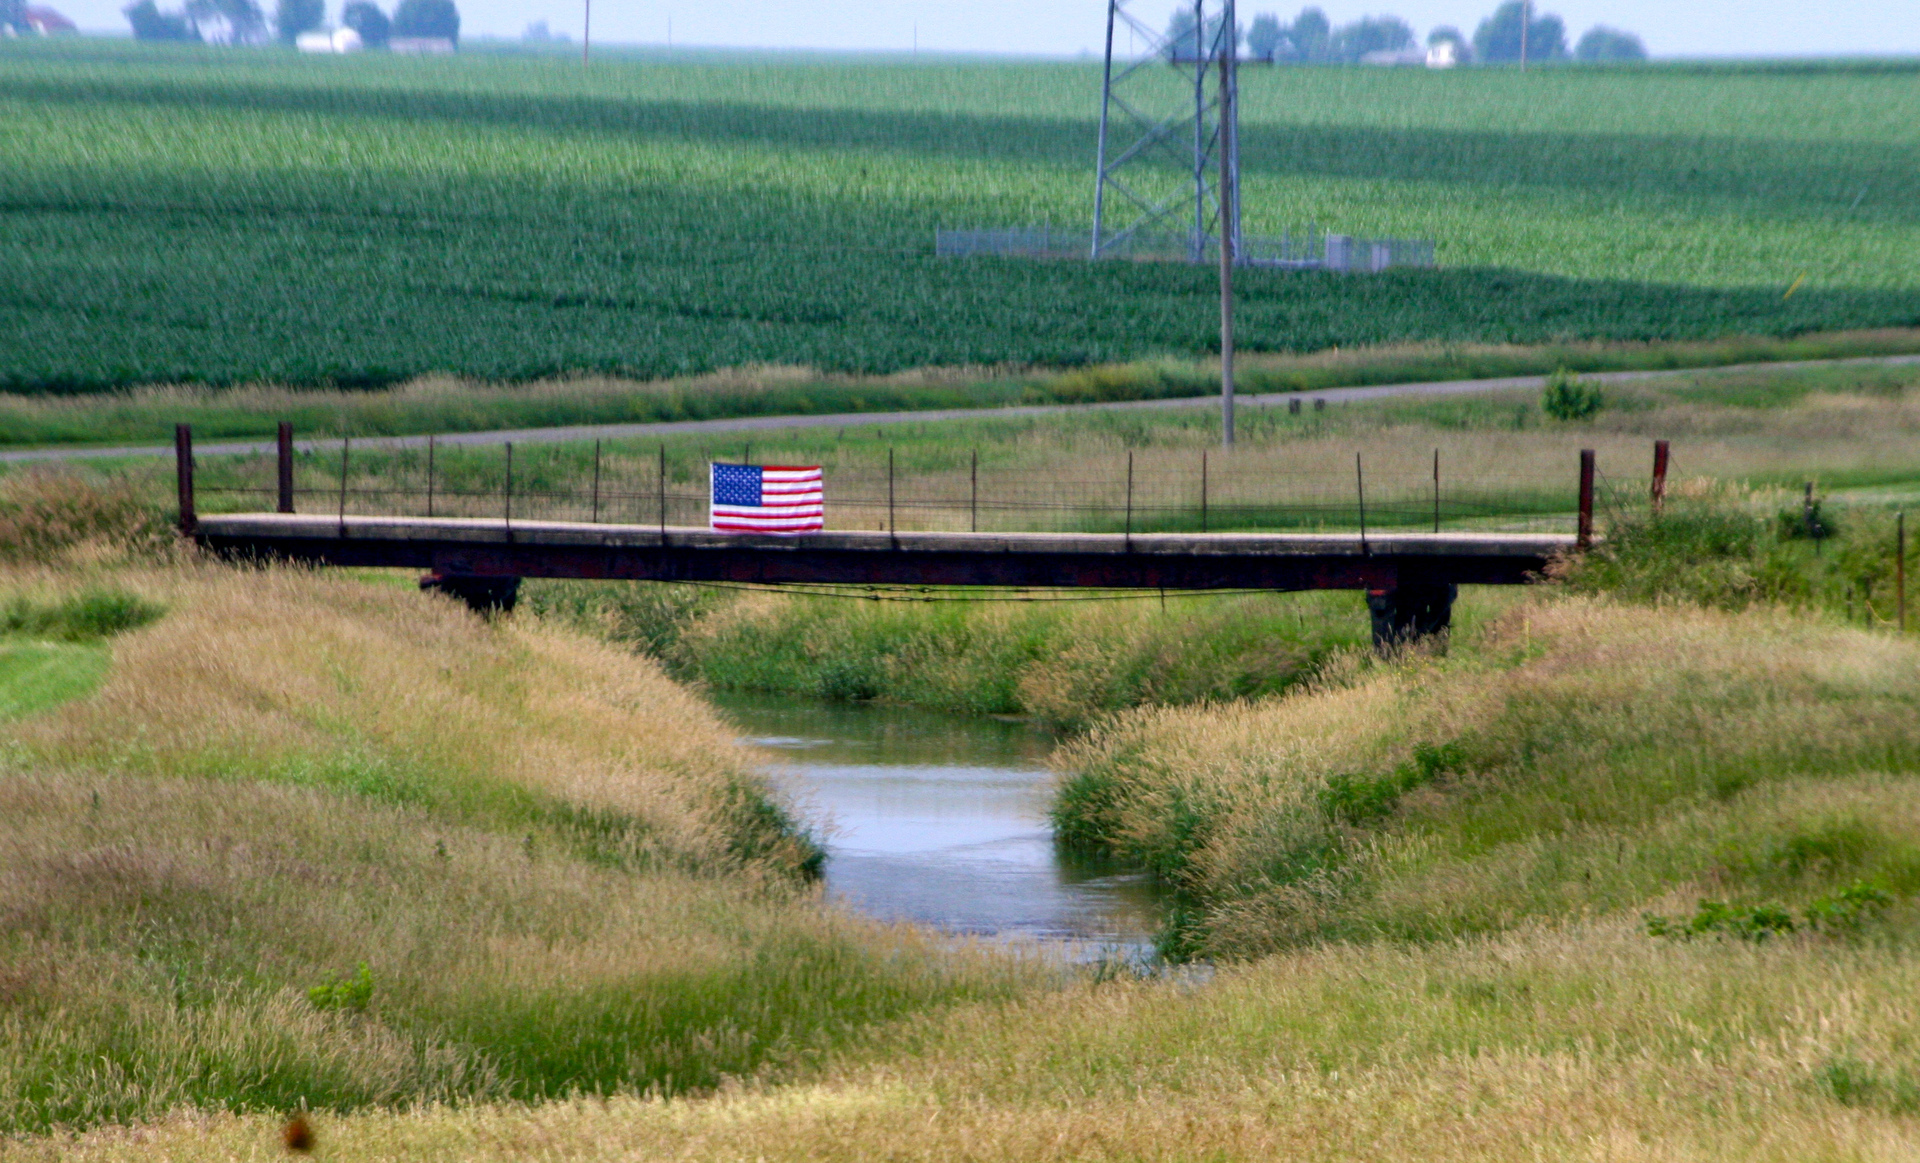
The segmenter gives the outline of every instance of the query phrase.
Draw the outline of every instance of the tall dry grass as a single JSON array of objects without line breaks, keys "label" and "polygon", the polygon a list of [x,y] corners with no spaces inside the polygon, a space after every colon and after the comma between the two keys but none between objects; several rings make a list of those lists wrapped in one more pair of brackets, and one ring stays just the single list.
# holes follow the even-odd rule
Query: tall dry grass
[{"label": "tall dry grass", "polygon": [[1714,866],[1716,853],[1702,848],[1631,875],[1592,876],[1593,857],[1652,824],[1776,779],[1920,769],[1920,651],[1913,643],[1768,609],[1733,614],[1695,609],[1628,607],[1586,598],[1524,603],[1458,643],[1452,657],[1328,667],[1316,689],[1254,703],[1125,712],[1063,749],[1056,822],[1067,841],[1144,863],[1183,889],[1194,904],[1173,947],[1241,957],[1328,934],[1433,939],[1507,926],[1527,917],[1621,907]]},{"label": "tall dry grass", "polygon": [[[1649,940],[1625,919],[1520,929],[1502,936],[1436,946],[1329,946],[1222,971],[1209,982],[1119,980],[1030,1001],[962,1010],[907,1025],[869,1050],[880,1062],[845,1062],[804,1086],[743,1088],[700,1100],[586,1102],[360,1115],[317,1122],[322,1149],[355,1159],[934,1160],[1072,1161],[1338,1159],[1693,1161],[1712,1157],[1771,1161],[1908,1159],[1920,1149],[1911,1109],[1908,1043],[1920,1032],[1909,946],[1795,938],[1760,946],[1714,940],[1680,945]],[[12,1152],[22,1158],[214,1160],[268,1151],[276,1128],[267,1120],[186,1114],[139,1131],[103,1131],[76,1143],[24,1143]]]},{"label": "tall dry grass", "polygon": [[[822,907],[805,877],[820,853],[774,788],[709,709],[646,661],[554,628],[483,621],[453,602],[336,575],[186,565],[111,573],[117,583],[166,608],[165,617],[112,640],[113,665],[97,692],[11,724],[0,772],[0,1128],[16,1132],[158,1117],[178,1105],[256,1110],[694,1090],[815,1057],[865,1024],[952,999],[1005,994],[1021,974]],[[6,579],[45,592],[99,572],[43,570]],[[329,991],[365,964],[369,995]]]},{"label": "tall dry grass", "polygon": [[795,869],[812,858],[808,843],[783,824],[777,794],[704,705],[644,660],[557,630],[483,623],[455,603],[334,575],[288,570],[239,571],[210,567],[147,575],[144,583],[174,609],[169,618],[118,643],[113,674],[96,696],[20,726],[15,744],[38,764],[158,775],[277,779],[335,787],[478,819],[600,821],[627,859],[707,870],[739,866],[748,855],[774,869]]}]

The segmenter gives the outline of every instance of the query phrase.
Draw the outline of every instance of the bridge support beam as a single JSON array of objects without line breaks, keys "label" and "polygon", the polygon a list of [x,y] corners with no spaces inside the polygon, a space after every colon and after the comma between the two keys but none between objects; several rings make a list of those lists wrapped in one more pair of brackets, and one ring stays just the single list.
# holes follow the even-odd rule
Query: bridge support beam
[{"label": "bridge support beam", "polygon": [[424,592],[442,593],[460,600],[477,613],[488,614],[511,612],[516,605],[521,579],[517,577],[481,577],[433,572],[420,577],[419,588]]},{"label": "bridge support beam", "polygon": [[1448,632],[1458,587],[1450,583],[1404,582],[1392,588],[1367,591],[1367,603],[1371,617],[1373,643],[1377,651],[1385,652]]}]

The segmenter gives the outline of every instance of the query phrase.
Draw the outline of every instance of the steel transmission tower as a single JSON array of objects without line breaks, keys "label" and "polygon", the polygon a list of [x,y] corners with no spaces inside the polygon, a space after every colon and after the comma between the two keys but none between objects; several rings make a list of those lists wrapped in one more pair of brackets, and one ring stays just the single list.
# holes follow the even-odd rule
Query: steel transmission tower
[{"label": "steel transmission tower", "polygon": [[[1232,244],[1240,241],[1237,104],[1231,55],[1237,55],[1235,0],[1180,0],[1171,29],[1162,32],[1141,21],[1129,8],[1135,0],[1109,0],[1091,257],[1125,255],[1152,238],[1163,246],[1169,235],[1184,240],[1189,259],[1202,262],[1219,240],[1222,204],[1227,207],[1227,232]],[[1117,46],[1116,37],[1125,37],[1132,50]]]}]

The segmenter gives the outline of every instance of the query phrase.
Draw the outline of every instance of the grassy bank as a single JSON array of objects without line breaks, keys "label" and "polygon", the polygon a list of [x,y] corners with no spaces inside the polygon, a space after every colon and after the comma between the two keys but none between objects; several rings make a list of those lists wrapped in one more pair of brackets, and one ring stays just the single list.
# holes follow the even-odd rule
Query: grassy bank
[{"label": "grassy bank", "polygon": [[[1055,822],[1066,841],[1141,862],[1187,890],[1194,908],[1169,942],[1175,949],[1246,955],[1327,937],[1437,939],[1507,927],[1527,919],[1619,910],[1690,880],[1715,880],[1732,893],[1811,892],[1841,877],[1884,874],[1902,894],[1920,887],[1907,839],[1848,809],[1839,783],[1832,808],[1794,809],[1761,821],[1782,783],[1916,770],[1920,757],[1911,728],[1920,699],[1920,648],[1911,642],[1764,609],[1740,614],[1617,606],[1603,600],[1566,599],[1517,607],[1441,662],[1414,662],[1327,674],[1312,694],[1220,708],[1143,710],[1109,721],[1066,749]],[[1793,864],[1796,843],[1817,855]],[[1829,853],[1822,835],[1847,836]]]},{"label": "grassy bank", "polygon": [[[92,652],[86,680],[17,704],[0,770],[0,917],[0,1128],[13,1133],[152,1119],[179,1108],[281,1111],[618,1093],[680,1093],[807,1062],[868,1024],[931,1005],[1004,993],[1016,976],[819,906],[809,882],[821,852],[710,710],[642,658],[552,628],[484,623],[453,603],[343,577],[193,565],[102,564],[85,550],[57,565],[12,565],[4,577],[17,644],[76,638]],[[118,617],[110,640],[97,635],[103,584],[137,600],[141,618]]]},{"label": "grassy bank", "polygon": [[1145,704],[1179,704],[1253,697],[1284,691],[1309,677],[1331,655],[1365,640],[1367,621],[1361,601],[1348,594],[1264,595],[1092,600],[1024,600],[1007,592],[981,591],[971,599],[930,601],[902,590],[869,598],[746,593],[634,584],[546,582],[527,586],[528,611],[568,622],[661,659],[674,675],[720,690],[769,692],[841,700],[881,699],[970,714],[1019,715],[1074,730],[1111,710]]},{"label": "grassy bank", "polygon": [[[253,384],[224,388],[187,385],[138,386],[93,395],[0,394],[0,445],[166,443],[177,423],[191,423],[201,441],[271,436],[283,420],[304,437],[406,435],[591,424],[671,422],[753,416],[992,408],[1026,404],[1070,404],[1205,396],[1218,390],[1218,369],[1205,362],[1170,359],[1069,369],[965,368],[929,369],[882,376],[833,375],[798,367],[759,366],[653,381],[580,376],[516,385],[427,376],[386,388],[290,387]],[[1246,392],[1302,392],[1337,387],[1546,374],[1562,368],[1582,372],[1708,368],[1737,364],[1861,357],[1920,352],[1920,331],[1888,330],[1777,337],[1748,336],[1692,342],[1408,345],[1336,349],[1301,355],[1249,353],[1238,363],[1239,384]]]},{"label": "grassy bank", "polygon": [[[1206,983],[1116,980],[1025,1003],[978,1007],[907,1025],[802,1085],[746,1089],[711,1098],[378,1112],[316,1120],[320,1150],[366,1161],[508,1159],[539,1151],[579,1160],[648,1159],[1103,1161],[1425,1158],[1443,1162],[1623,1159],[1671,1163],[1711,1156],[1779,1163],[1901,1160],[1917,1150],[1910,1043],[1919,1033],[1910,910],[1862,938],[1799,933],[1755,944],[1727,937],[1678,942],[1649,939],[1631,916],[1522,927],[1501,935],[1422,945],[1331,945],[1222,970]],[[182,1114],[154,1126],[14,1146],[19,1159],[211,1161],[273,1150],[273,1119]],[[1914,840],[1911,797],[1903,783],[1857,785],[1845,801],[1821,787],[1801,810],[1847,805]]]}]

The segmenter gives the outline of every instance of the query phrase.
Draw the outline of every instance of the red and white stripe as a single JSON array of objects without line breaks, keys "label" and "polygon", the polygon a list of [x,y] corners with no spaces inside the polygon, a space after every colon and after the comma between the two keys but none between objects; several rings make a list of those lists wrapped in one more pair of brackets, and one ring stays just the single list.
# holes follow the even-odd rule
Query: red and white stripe
[{"label": "red and white stripe", "polygon": [[824,529],[824,484],[820,466],[762,466],[761,505],[757,507],[714,504],[710,506],[710,525],[714,530],[784,534],[817,531]]}]

